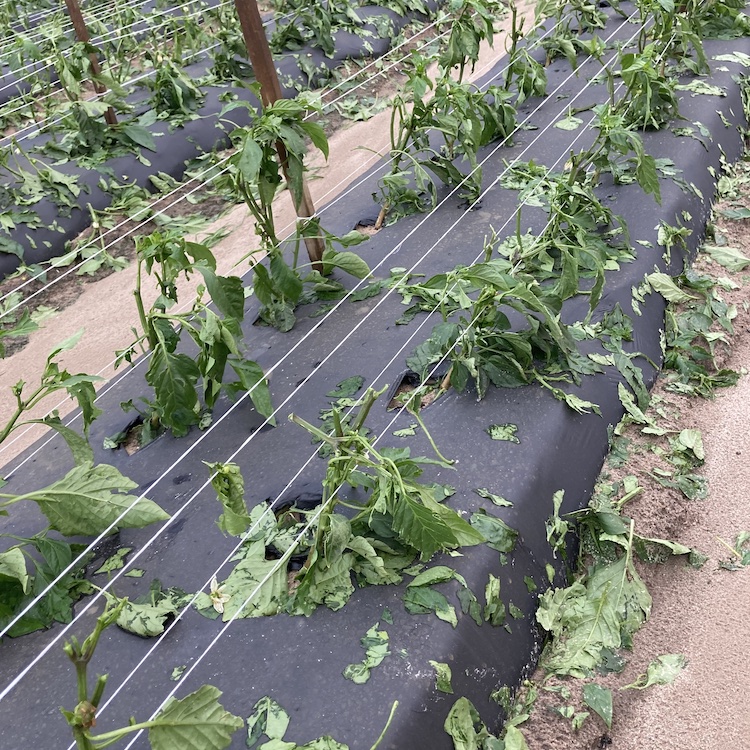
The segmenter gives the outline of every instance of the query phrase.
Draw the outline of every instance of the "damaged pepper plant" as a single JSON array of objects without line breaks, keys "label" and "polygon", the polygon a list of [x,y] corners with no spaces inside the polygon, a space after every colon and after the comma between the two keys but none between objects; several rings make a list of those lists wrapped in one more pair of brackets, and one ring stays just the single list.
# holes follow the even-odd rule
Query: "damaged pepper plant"
[{"label": "damaged pepper plant", "polygon": [[230,745],[234,733],[244,726],[243,719],[226,711],[218,700],[222,693],[212,685],[204,685],[194,692],[181,699],[170,698],[153,717],[138,723],[133,718],[127,726],[95,734],[93,730],[97,723],[97,711],[106,689],[107,675],[98,675],[92,690],[89,681],[88,668],[104,631],[118,620],[128,600],[122,599],[116,604],[108,602],[103,613],[98,617],[94,629],[81,644],[74,636],[64,645],[64,651],[75,667],[77,684],[77,704],[73,710],[60,708],[72,732],[77,750],[101,750],[127,738],[134,733],[147,732],[150,747],[154,750],[177,748],[184,750],[222,750]]},{"label": "damaged pepper plant", "polygon": [[[426,465],[449,468],[452,464],[438,453],[436,458],[412,457],[408,448],[376,448],[363,429],[369,412],[380,393],[368,389],[361,399],[358,413],[349,421],[344,421],[336,409],[332,410],[333,434],[329,434],[295,415],[290,418],[331,449],[320,503],[307,508],[293,506],[275,514],[263,503],[248,513],[244,504],[244,487],[237,467],[212,464],[213,484],[225,509],[218,523],[228,533],[248,535],[235,559],[237,564],[224,583],[212,586],[212,593],[200,595],[196,607],[206,614],[221,612],[224,618],[269,615],[282,611],[309,616],[319,604],[337,610],[344,606],[354,591],[353,576],[360,585],[398,584],[416,558],[428,560],[437,552],[483,543],[486,537],[443,502],[453,491],[444,485],[419,481]],[[296,562],[288,585],[286,563],[290,557]]]},{"label": "damaged pepper plant", "polygon": [[[260,255],[268,258],[267,266],[259,257],[253,258],[254,290],[261,305],[260,319],[282,331],[289,331],[295,324],[294,310],[299,304],[317,299],[331,299],[344,294],[344,287],[340,282],[327,278],[336,267],[360,279],[369,275],[368,265],[354,252],[344,249],[363,242],[367,236],[354,230],[340,238],[325,230],[316,216],[298,223],[297,230],[291,238],[291,262],[277,233],[273,211],[273,203],[277,193],[286,184],[296,208],[303,203],[305,163],[307,151],[305,139],[309,138],[327,159],[328,143],[322,127],[307,117],[309,112],[319,111],[319,105],[313,97],[301,94],[294,99],[281,99],[264,107],[262,113],[255,112],[252,125],[233,131],[237,149],[229,160],[227,174],[219,181],[246,203],[255,221],[255,230],[260,239]],[[316,239],[323,246],[322,257],[306,267],[299,262],[300,245]]]},{"label": "damaged pepper plant", "polygon": [[[139,347],[151,353],[145,381],[154,389],[154,400],[145,399],[147,428],[151,434],[156,434],[160,426],[171,430],[175,436],[185,435],[191,426],[208,423],[210,413],[222,391],[232,395],[246,391],[259,413],[271,419],[273,408],[267,382],[260,367],[242,354],[242,321],[244,317],[245,296],[242,281],[238,276],[221,276],[216,273],[216,258],[205,245],[188,241],[174,233],[155,233],[137,239],[136,246],[138,269],[134,294],[142,333],[128,348],[118,353],[118,364],[131,361]],[[198,286],[191,308],[183,312],[173,310],[178,302],[178,286],[197,273],[204,279]],[[160,293],[149,310],[144,306],[143,285],[146,275],[153,275]],[[185,332],[199,351],[192,355],[178,349]],[[224,382],[227,367],[234,371],[237,381]],[[210,295],[215,311],[204,297]]]},{"label": "damaged pepper plant", "polygon": [[[434,207],[437,197],[432,174],[446,185],[463,190],[462,196],[472,204],[480,197],[482,172],[476,158],[480,148],[495,140],[509,137],[516,127],[515,109],[510,103],[511,95],[500,86],[491,86],[485,91],[464,80],[465,71],[477,63],[481,41],[493,42],[494,18],[499,6],[492,0],[466,0],[459,9],[444,47],[432,57],[414,51],[408,61],[407,80],[393,102],[390,130],[391,140],[391,169],[379,182],[380,192],[374,196],[381,206],[376,228],[410,214]],[[428,68],[434,61],[439,65],[435,82],[429,77]],[[455,163],[463,159],[470,168],[465,173]]]},{"label": "damaged pepper plant", "polygon": [[[155,503],[144,497],[130,494],[138,485],[110,465],[94,463],[94,455],[87,439],[89,425],[101,411],[94,405],[96,377],[81,373],[72,374],[58,364],[59,355],[75,346],[81,336],[80,332],[54,348],[48,357],[39,382],[31,388],[22,380],[12,387],[16,407],[0,431],[0,444],[22,426],[42,425],[55,431],[63,438],[71,452],[76,465],[62,477],[46,487],[13,492],[6,492],[7,480],[0,480],[0,516],[8,516],[13,505],[25,501],[33,502],[48,522],[48,527],[28,538],[8,533],[0,534],[4,542],[11,541],[0,555],[0,626],[11,638],[48,627],[54,622],[71,622],[72,607],[81,595],[90,591],[90,586],[83,578],[85,544],[70,542],[59,537],[94,536],[124,528],[140,528],[170,517]],[[73,399],[80,408],[84,435],[63,424],[56,412],[44,418],[33,418],[27,413],[50,396],[63,393]],[[24,315],[14,330],[16,334],[31,332],[35,326]]]},{"label": "damaged pepper plant", "polygon": [[[210,418],[210,412],[222,392],[232,395],[246,391],[259,413],[270,419],[273,411],[267,382],[261,368],[243,355],[242,326],[245,296],[240,277],[217,275],[215,257],[205,245],[188,241],[174,233],[156,233],[137,239],[137,279],[134,293],[141,329],[137,339],[125,350],[118,353],[118,363],[130,362],[139,348],[151,353],[145,380],[154,390],[154,399],[145,399],[145,424],[149,434],[157,434],[160,427],[170,429],[175,436],[184,435],[194,425],[205,424]],[[194,275],[202,277],[203,283],[198,286],[190,309],[181,312],[174,309],[178,303],[179,285]],[[151,274],[160,293],[148,311],[144,302],[143,284]],[[183,340],[186,333],[198,351],[194,355],[178,349]],[[238,380],[225,382],[227,367],[231,368]],[[213,308],[205,298],[206,294],[210,295]]]},{"label": "damaged pepper plant", "polygon": [[595,405],[567,392],[554,383],[577,383],[583,374],[594,372],[596,368],[579,353],[576,332],[560,320],[559,314],[563,298],[559,282],[546,291],[533,276],[519,271],[512,260],[490,257],[492,242],[486,248],[486,261],[466,267],[459,266],[446,274],[439,274],[420,284],[405,285],[401,291],[413,311],[438,309],[443,320],[407,360],[407,365],[424,380],[445,361],[449,369],[442,377],[441,388],[463,391],[471,380],[479,400],[484,397],[490,384],[500,387],[518,387],[536,382],[547,388],[559,399],[578,411],[599,410]]}]

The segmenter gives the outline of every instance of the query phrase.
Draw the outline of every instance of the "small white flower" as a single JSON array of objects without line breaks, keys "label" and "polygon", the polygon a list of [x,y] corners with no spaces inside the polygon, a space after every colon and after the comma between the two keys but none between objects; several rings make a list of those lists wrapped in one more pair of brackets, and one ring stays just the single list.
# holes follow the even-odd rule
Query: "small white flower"
[{"label": "small white flower", "polygon": [[231,600],[231,595],[224,593],[225,584],[219,585],[215,575],[211,578],[209,596],[215,610],[220,613],[224,613],[224,605]]}]

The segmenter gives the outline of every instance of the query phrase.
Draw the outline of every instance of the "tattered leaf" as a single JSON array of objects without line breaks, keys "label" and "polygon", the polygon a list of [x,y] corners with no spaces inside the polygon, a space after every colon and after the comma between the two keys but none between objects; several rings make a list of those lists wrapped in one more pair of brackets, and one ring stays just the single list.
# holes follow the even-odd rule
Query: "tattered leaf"
[{"label": "tattered leaf", "polygon": [[626,686],[622,689],[637,689],[641,690],[649,687],[653,685],[664,685],[672,683],[684,668],[688,662],[683,654],[667,654],[660,656],[649,664],[646,674],[642,675],[634,682]]},{"label": "tattered leaf", "polygon": [[210,685],[204,685],[195,692],[180,700],[171,698],[155,718],[149,730],[149,740],[153,750],[223,750],[231,744],[233,734],[243,726],[243,720],[225,710],[218,701],[221,691]]},{"label": "tattered leaf", "polygon": [[436,687],[437,691],[452,695],[454,691],[453,691],[451,683],[452,675],[450,666],[446,663],[430,660],[429,662],[435,670],[436,678]]},{"label": "tattered leaf", "polygon": [[583,700],[585,704],[601,717],[609,729],[611,729],[613,712],[612,697],[611,690],[603,687],[595,683],[588,683],[583,686]]},{"label": "tattered leaf", "polygon": [[249,528],[251,521],[245,501],[244,480],[239,467],[233,463],[228,464],[204,462],[211,472],[211,484],[224,508],[224,512],[220,516],[216,523],[223,532],[235,536],[240,536]]},{"label": "tattered leaf", "polygon": [[94,466],[88,463],[75,467],[61,479],[47,487],[24,495],[26,499],[33,500],[48,519],[51,527],[66,536],[94,536],[110,528],[140,528],[155,522],[166,520],[170,517],[155,503],[147,498],[124,494],[137,487],[136,483],[124,476],[113,466],[102,464]]},{"label": "tattered leaf", "polygon": [[501,519],[484,511],[472,514],[470,521],[471,526],[479,532],[484,538],[490,547],[504,553],[512,552],[515,547],[518,535],[518,532],[510,527]]},{"label": "tattered leaf", "polygon": [[494,424],[489,426],[486,431],[493,440],[513,442],[513,443],[520,444],[520,440],[516,434],[518,429],[518,425],[507,423],[505,424]]}]

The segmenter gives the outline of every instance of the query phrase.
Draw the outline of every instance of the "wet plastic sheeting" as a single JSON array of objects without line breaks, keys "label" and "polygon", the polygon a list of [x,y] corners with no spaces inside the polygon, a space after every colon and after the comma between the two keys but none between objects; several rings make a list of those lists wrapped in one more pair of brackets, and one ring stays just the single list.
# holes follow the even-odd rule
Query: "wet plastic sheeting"
[{"label": "wet plastic sheeting", "polygon": [[[370,746],[381,731],[393,701],[401,703],[381,748],[451,748],[442,725],[450,707],[461,694],[472,700],[491,729],[499,729],[500,711],[488,698],[501,685],[515,686],[532,668],[541,643],[534,622],[535,599],[522,580],[528,575],[544,590],[547,562],[560,569],[546,542],[544,522],[551,512],[553,492],[565,489],[564,512],[585,506],[607,449],[607,428],[623,414],[616,392],[619,376],[612,371],[586,379],[578,395],[600,404],[603,416],[576,414],[540,388],[492,389],[481,403],[470,393],[449,392],[422,413],[443,454],[458,460],[455,468],[428,472],[429,478],[457,487],[448,504],[468,514],[483,507],[520,531],[517,547],[502,566],[498,553],[484,546],[464,550],[463,557],[435,559],[461,572],[480,600],[489,574],[500,576],[502,600],[520,607],[524,619],[508,619],[509,630],[478,625],[460,613],[457,629],[431,615],[408,615],[401,601],[404,585],[359,589],[340,613],[319,609],[309,618],[275,617],[236,621],[180,688],[179,697],[207,682],[221,688],[226,709],[245,717],[259,698],[272,695],[292,716],[287,737],[303,743],[326,733],[356,749]],[[394,325],[404,308],[395,293],[357,303],[346,302],[328,318],[307,317],[317,308],[300,308],[297,327],[285,335],[260,326],[248,331],[249,354],[267,370],[284,357],[270,377],[274,404],[282,404],[276,429],[262,429],[235,459],[244,472],[249,505],[280,495],[287,499],[317,491],[325,466],[306,432],[286,419],[292,411],[313,422],[330,401],[325,394],[344,378],[361,374],[376,389],[400,381],[407,357],[439,321],[420,315],[407,326]],[[203,461],[226,460],[262,422],[245,402],[229,414],[222,400],[211,432],[194,432],[179,441],[165,436],[133,456],[98,451],[98,459],[112,462],[144,487],[159,480],[149,495],[177,517],[139,557],[130,556],[128,565],[147,570],[142,580],[119,578],[114,588],[119,595],[142,595],[153,578],[191,592],[208,580],[234,544],[214,527],[220,508],[211,490],[194,494],[209,475]],[[485,236],[514,216],[517,193],[496,187],[484,198],[481,209],[465,215],[458,201],[451,198],[427,222],[419,215],[385,228],[358,249],[380,278],[393,266],[412,267],[426,277],[479,257]],[[700,241],[708,209],[695,195],[663,181],[661,207],[635,187],[603,189],[628,223],[638,260],[609,275],[600,314],[619,304],[629,314],[632,287],[656,267],[665,267],[654,229],[662,218],[671,224],[687,210],[693,249]],[[701,142],[664,133],[645,135],[647,152],[671,158],[708,201],[714,189],[709,167],[719,170],[720,149],[732,160],[740,155],[741,141],[736,126],[726,128],[716,110],[736,125],[744,125],[739,92],[731,77],[738,68],[727,62],[728,72],[715,71],[712,82],[726,88],[728,96],[682,97],[682,112],[688,122],[699,120],[713,133],[713,141]],[[114,704],[98,717],[97,731],[121,726],[131,714],[145,719],[175,685],[169,678],[173,668],[194,662],[221,627],[191,611],[123,688]],[[7,716],[14,715],[11,747],[64,747],[67,729],[56,706],[74,704],[74,679],[58,643],[3,704]],[[566,157],[578,133],[543,127],[563,114],[588,77],[585,70],[565,83],[566,100],[550,96],[533,120],[539,131],[523,131],[512,146],[500,149],[483,168],[486,185],[539,135],[524,158],[548,165]],[[152,644],[115,629],[108,632],[91,669],[109,671],[111,690],[123,682]],[[142,365],[100,399],[105,412],[91,427],[94,446],[128,423],[118,403],[143,394]],[[340,675],[347,664],[363,659],[359,639],[377,621],[389,633],[391,654],[364,685],[354,685]],[[379,175],[374,170],[363,184],[322,215],[325,228],[341,234],[373,212],[371,197]],[[651,294],[634,317],[636,349],[657,362],[664,307],[660,295]],[[32,480],[40,486],[56,478],[69,465],[65,449],[54,439],[8,485],[9,492]],[[405,441],[390,433],[411,423],[407,414],[394,421],[382,402],[373,409],[369,423],[374,433],[385,432],[380,445],[410,446],[414,455],[431,455],[422,431]],[[14,675],[61,631],[54,629],[0,645],[4,675]],[[429,659],[450,664],[455,695],[438,694]],[[516,423],[520,444],[492,441],[484,430],[494,423]],[[496,508],[473,492],[483,487],[514,502],[513,508]],[[122,532],[119,542],[140,549],[154,529]],[[706,44],[709,55],[749,49],[743,40]],[[563,313],[571,319],[585,314],[587,302],[571,301]],[[540,232],[545,216],[530,210],[522,224]],[[33,513],[14,508],[14,523],[33,528]],[[551,70],[549,92],[568,75],[562,63]],[[456,606],[455,581],[439,586]],[[381,620],[386,606],[393,613],[393,626]],[[244,747],[244,735],[237,733],[232,748]],[[258,310],[251,301],[246,319],[253,321]],[[74,631],[81,636],[92,623],[90,618]],[[679,271],[681,261],[675,252],[671,270]],[[651,241],[654,248],[641,247],[635,240]],[[604,95],[603,86],[585,93]]]}]

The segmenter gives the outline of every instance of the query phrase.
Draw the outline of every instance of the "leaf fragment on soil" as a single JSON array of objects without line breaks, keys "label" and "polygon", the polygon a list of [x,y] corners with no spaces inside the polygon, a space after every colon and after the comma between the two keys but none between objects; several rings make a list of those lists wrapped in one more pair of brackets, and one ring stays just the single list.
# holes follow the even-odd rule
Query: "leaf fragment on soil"
[{"label": "leaf fragment on soil", "polygon": [[520,444],[520,440],[516,435],[518,428],[517,424],[506,423],[504,424],[494,424],[489,426],[486,431],[493,440],[513,442],[513,443]]},{"label": "leaf fragment on soil", "polygon": [[126,557],[133,549],[133,547],[122,547],[109,557],[103,563],[92,575],[96,575],[111,572],[120,569],[124,566]]},{"label": "leaf fragment on soil", "polygon": [[440,692],[448,694],[453,694],[453,691],[451,683],[452,675],[450,667],[447,663],[430,660],[429,662],[435,670],[436,676],[436,689]]},{"label": "leaf fragment on soil", "polygon": [[612,691],[595,683],[588,683],[583,686],[583,700],[585,704],[601,717],[609,729],[611,729],[613,712],[612,697]]},{"label": "leaf fragment on soil", "polygon": [[343,672],[343,676],[357,684],[363,684],[369,680],[372,669],[380,665],[386,656],[390,655],[389,647],[389,636],[387,631],[377,629],[379,623],[375,623],[367,632],[360,642],[365,651],[365,657],[362,662],[347,665]]},{"label": "leaf fragment on soil", "polygon": [[686,666],[687,661],[684,655],[680,654],[666,654],[660,656],[649,664],[646,674],[640,675],[637,680],[630,684],[623,687],[622,689],[636,689],[640,690],[645,689],[653,685],[664,685],[671,684]]}]

